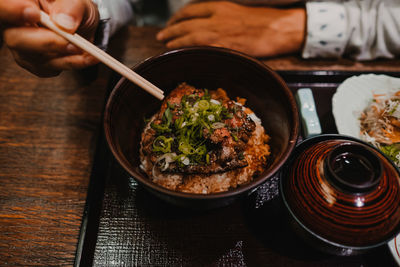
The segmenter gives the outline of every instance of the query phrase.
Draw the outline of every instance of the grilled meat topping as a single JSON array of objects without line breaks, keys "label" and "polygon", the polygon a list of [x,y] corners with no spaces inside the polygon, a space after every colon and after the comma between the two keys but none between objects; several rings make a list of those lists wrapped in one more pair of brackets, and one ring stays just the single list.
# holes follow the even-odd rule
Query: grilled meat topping
[{"label": "grilled meat topping", "polygon": [[256,127],[255,123],[247,114],[243,104],[230,100],[222,89],[210,92],[204,89],[197,89],[184,83],[174,89],[163,102],[160,111],[152,118],[148,128],[142,135],[142,153],[149,156],[152,163],[157,165],[162,172],[177,173],[186,173],[191,174],[195,173],[206,174],[223,172],[247,166],[248,164],[243,154],[248,141]]}]

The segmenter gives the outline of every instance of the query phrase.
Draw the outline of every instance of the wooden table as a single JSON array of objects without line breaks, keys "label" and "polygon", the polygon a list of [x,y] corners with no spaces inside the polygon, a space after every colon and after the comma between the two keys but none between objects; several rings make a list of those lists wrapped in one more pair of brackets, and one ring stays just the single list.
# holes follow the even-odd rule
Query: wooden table
[{"label": "wooden table", "polygon": [[[97,136],[101,126],[101,115],[104,103],[107,83],[112,72],[103,65],[78,72],[64,72],[59,77],[43,79],[35,77],[15,64],[8,49],[3,46],[0,51],[0,214],[0,264],[13,266],[40,265],[46,266],[55,265],[73,266],[95,149]],[[130,27],[122,30],[113,38],[110,48],[111,54],[130,67],[146,58],[165,51],[165,47],[154,39],[157,28],[140,28]],[[400,71],[400,60],[386,60],[362,63],[348,60],[335,61],[317,60],[302,60],[296,56],[289,56],[281,58],[266,59],[265,63],[276,70],[335,70]]]}]

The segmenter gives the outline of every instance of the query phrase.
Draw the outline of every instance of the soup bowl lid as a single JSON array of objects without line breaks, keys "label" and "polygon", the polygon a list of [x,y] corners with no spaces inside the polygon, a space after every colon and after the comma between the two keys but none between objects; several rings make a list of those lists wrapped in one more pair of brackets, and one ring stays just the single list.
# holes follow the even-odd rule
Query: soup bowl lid
[{"label": "soup bowl lid", "polygon": [[377,149],[362,141],[352,137],[337,135],[322,135],[305,140],[297,146],[283,169],[280,184],[280,191],[284,204],[294,219],[307,231],[317,238],[334,245],[349,248],[370,248],[386,243],[394,237],[400,230],[400,176],[399,171],[389,159]]}]

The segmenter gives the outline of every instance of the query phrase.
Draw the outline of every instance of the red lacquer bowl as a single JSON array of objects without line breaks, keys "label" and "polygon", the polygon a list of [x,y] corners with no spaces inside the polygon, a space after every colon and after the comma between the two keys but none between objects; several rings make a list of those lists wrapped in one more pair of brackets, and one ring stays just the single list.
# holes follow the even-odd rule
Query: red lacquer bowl
[{"label": "red lacquer bowl", "polygon": [[280,194],[292,220],[292,225],[299,234],[317,248],[329,253],[339,255],[349,255],[358,254],[386,243],[395,237],[400,230],[400,178],[399,171],[388,158],[375,148],[355,138],[337,135],[324,135],[308,139],[297,146],[283,170],[280,185]]}]

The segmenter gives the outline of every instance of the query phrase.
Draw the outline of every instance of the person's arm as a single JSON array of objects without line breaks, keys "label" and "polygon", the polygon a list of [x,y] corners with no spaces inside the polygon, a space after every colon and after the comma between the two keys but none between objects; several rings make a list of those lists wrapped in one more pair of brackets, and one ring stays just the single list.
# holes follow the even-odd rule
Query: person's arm
[{"label": "person's arm", "polygon": [[329,57],[337,58],[342,57],[350,57],[359,60],[371,60],[377,58],[392,58],[400,54],[400,1],[396,0],[352,0],[340,2],[329,0],[331,1],[310,1],[306,3],[307,17],[307,34],[304,49],[302,53],[304,58]]},{"label": "person's arm", "polygon": [[202,45],[219,46],[234,49],[256,57],[265,57],[291,53],[300,52],[304,38],[305,24],[305,12],[304,8],[295,8],[283,9],[261,6],[263,7],[247,6],[225,1],[218,1],[214,2],[205,2],[189,4],[178,11],[169,21],[166,28],[159,32],[157,36],[158,40],[165,42],[167,47],[172,49],[189,46]]}]

